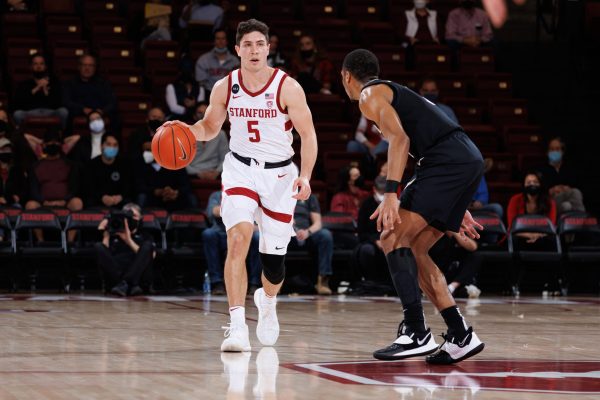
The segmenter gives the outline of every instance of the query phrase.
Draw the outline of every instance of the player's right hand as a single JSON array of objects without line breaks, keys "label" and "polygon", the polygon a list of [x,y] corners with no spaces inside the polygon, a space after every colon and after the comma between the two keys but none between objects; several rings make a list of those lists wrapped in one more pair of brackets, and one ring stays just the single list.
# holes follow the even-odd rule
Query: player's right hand
[{"label": "player's right hand", "polygon": [[383,230],[392,231],[395,225],[401,223],[401,219],[399,215],[399,199],[395,193],[385,193],[383,201],[379,205],[375,211],[370,217],[371,220],[377,218],[377,229],[379,233]]}]

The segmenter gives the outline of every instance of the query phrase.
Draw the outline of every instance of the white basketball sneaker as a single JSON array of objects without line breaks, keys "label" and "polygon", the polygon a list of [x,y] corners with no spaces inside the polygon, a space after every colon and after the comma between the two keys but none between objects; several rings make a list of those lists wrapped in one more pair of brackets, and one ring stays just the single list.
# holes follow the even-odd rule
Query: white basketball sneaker
[{"label": "white basketball sneaker", "polygon": [[247,324],[239,325],[230,325],[222,328],[226,329],[224,336],[225,338],[221,346],[221,351],[226,352],[247,352],[251,351],[251,348],[249,340],[249,332]]},{"label": "white basketball sneaker", "polygon": [[270,346],[275,344],[279,335],[279,325],[276,310],[276,306],[277,302],[275,297],[269,302],[263,288],[255,290],[254,297],[254,301],[258,310],[259,315],[256,333],[259,340],[263,345]]},{"label": "white basketball sneaker", "polygon": [[461,340],[447,333],[441,335],[444,337],[445,341],[437,352],[426,357],[426,362],[430,364],[437,364],[446,365],[456,363],[476,355],[484,349],[485,345],[478,337],[471,326],[468,328],[466,336]]}]

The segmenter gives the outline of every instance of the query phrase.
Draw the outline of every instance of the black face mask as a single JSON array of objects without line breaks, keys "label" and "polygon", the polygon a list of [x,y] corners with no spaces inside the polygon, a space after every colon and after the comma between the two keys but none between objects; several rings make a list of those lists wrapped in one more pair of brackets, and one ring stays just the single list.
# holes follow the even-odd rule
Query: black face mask
[{"label": "black face mask", "polygon": [[153,119],[148,121],[148,127],[154,132],[162,125],[162,121]]},{"label": "black face mask", "polygon": [[354,186],[360,188],[362,188],[364,185],[364,178],[363,176],[359,176],[354,182]]},{"label": "black face mask", "polygon": [[473,9],[475,6],[475,1],[471,0],[465,0],[461,2],[461,6],[465,9],[470,10],[468,9]]},{"label": "black face mask", "polygon": [[43,78],[47,76],[47,72],[43,71],[35,71],[37,72],[33,72],[33,76],[35,79],[39,79]]},{"label": "black face mask", "polygon": [[315,53],[314,50],[300,50],[300,54],[303,59],[307,59],[309,58]]},{"label": "black face mask", "polygon": [[49,144],[44,146],[44,151],[47,155],[52,156],[58,155],[62,147],[58,144],[54,144],[53,142],[53,144]]},{"label": "black face mask", "polygon": [[13,157],[13,154],[11,153],[0,153],[0,162],[7,164],[10,163]]},{"label": "black face mask", "polygon": [[541,189],[539,185],[528,185],[524,187],[524,191],[526,194],[533,195],[537,195],[540,193],[540,189]]}]

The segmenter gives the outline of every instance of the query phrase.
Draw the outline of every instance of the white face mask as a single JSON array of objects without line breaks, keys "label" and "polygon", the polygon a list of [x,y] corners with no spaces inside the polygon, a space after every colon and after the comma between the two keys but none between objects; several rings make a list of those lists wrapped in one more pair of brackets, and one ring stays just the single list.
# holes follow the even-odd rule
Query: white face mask
[{"label": "white face mask", "polygon": [[148,164],[152,163],[154,161],[154,157],[152,152],[150,151],[144,151],[143,154],[143,158],[145,163]]},{"label": "white face mask", "polygon": [[414,4],[415,8],[420,9],[425,8],[427,3],[426,2],[425,0],[414,0]]},{"label": "white face mask", "polygon": [[374,194],[374,198],[378,204],[382,202],[384,198],[384,194],[381,194],[377,192],[375,192]]},{"label": "white face mask", "polygon": [[105,127],[104,122],[102,119],[96,119],[98,120],[94,120],[89,123],[90,130],[94,133],[102,133]]}]

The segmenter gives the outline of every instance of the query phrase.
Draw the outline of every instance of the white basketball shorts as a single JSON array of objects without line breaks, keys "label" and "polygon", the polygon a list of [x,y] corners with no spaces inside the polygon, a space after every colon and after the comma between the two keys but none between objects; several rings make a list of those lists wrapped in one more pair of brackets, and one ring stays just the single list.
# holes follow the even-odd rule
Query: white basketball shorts
[{"label": "white basketball shorts", "polygon": [[291,197],[296,194],[293,190],[293,183],[298,176],[298,169],[294,163],[279,168],[265,169],[263,162],[252,159],[251,165],[249,166],[235,158],[231,152],[226,155],[223,166],[222,179],[223,190],[221,206],[221,214],[223,222],[227,230],[241,222],[257,223],[260,234],[259,251],[266,254],[285,255],[291,236],[295,235],[293,228],[293,215],[297,200]]}]

